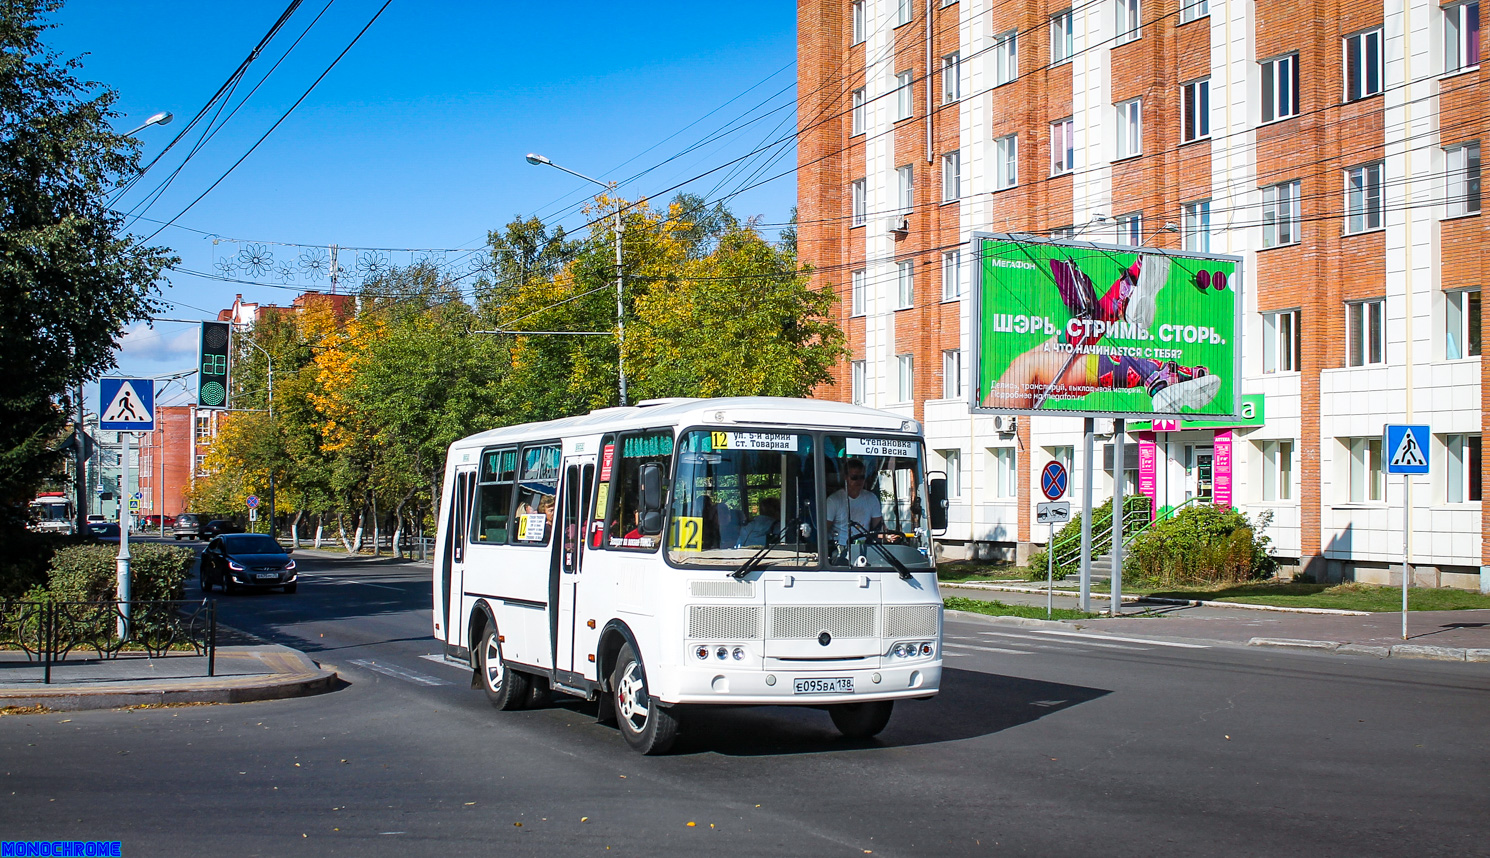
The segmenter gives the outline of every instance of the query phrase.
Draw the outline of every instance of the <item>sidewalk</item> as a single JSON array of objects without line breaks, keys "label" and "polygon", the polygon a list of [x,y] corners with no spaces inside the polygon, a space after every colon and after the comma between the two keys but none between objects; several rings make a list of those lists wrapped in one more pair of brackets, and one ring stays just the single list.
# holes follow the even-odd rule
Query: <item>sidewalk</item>
[{"label": "sidewalk", "polygon": [[87,651],[74,651],[66,661],[52,663],[51,684],[44,684],[44,667],[40,661],[27,659],[24,651],[0,651],[0,708],[44,706],[53,710],[107,709],[148,704],[183,703],[232,703],[306,696],[331,690],[337,685],[336,671],[322,668],[302,652],[280,645],[260,644],[249,646],[220,646],[216,653],[215,676],[209,677],[206,656],[174,655],[152,658],[144,654],[125,654],[115,659],[90,658]]},{"label": "sidewalk", "polygon": [[[1209,602],[1193,606],[1140,601],[1136,598],[1124,601],[1124,611],[1154,615],[1060,621],[1060,625],[1113,634],[1127,634],[1244,646],[1268,647],[1397,658],[1419,658],[1490,663],[1490,610],[1442,611],[1413,611],[1408,614],[1408,640],[1402,640],[1401,613],[1332,612],[1300,609],[1274,609]],[[1044,607],[1046,592],[1025,587],[942,584],[943,595]],[[1093,591],[1090,604],[1095,612],[1109,609],[1110,593]],[[1054,607],[1078,608],[1078,596],[1055,591]]]}]

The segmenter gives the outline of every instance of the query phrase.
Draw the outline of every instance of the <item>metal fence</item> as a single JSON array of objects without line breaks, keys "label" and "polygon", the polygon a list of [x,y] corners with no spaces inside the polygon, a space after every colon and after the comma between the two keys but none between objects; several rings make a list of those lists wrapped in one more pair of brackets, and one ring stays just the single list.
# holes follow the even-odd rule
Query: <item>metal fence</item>
[{"label": "metal fence", "polygon": [[[50,684],[52,664],[64,661],[75,652],[95,654],[98,659],[112,659],[142,651],[153,658],[175,653],[208,657],[208,676],[215,676],[217,629],[215,600],[104,601],[78,602],[15,599],[0,601],[0,646],[23,650],[28,661],[41,662],[44,667],[44,682]],[[128,627],[127,641],[119,636],[117,629]],[[128,618],[122,608],[128,605]]]}]

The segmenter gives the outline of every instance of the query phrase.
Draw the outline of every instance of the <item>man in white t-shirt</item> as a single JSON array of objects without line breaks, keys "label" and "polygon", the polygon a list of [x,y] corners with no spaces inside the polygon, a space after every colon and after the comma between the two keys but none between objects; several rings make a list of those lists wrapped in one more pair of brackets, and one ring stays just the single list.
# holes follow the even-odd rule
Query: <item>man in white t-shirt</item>
[{"label": "man in white t-shirt", "polygon": [[880,499],[873,493],[865,491],[866,471],[864,463],[858,459],[850,459],[845,463],[846,482],[844,487],[826,498],[825,520],[828,526],[830,539],[841,546],[849,544],[855,536],[880,529],[883,524],[883,514]]}]

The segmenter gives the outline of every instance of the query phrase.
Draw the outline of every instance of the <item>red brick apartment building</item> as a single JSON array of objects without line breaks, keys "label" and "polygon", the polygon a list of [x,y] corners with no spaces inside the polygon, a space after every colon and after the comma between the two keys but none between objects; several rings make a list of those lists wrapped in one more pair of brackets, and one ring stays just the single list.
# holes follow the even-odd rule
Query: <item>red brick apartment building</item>
[{"label": "red brick apartment building", "polygon": [[[1280,558],[1320,577],[1388,583],[1400,558],[1403,508],[1399,478],[1383,475],[1380,436],[1384,422],[1431,424],[1433,473],[1413,485],[1411,561],[1420,585],[1489,589],[1481,446],[1489,387],[1480,350],[1490,258],[1480,193],[1480,146],[1490,135],[1490,76],[1478,2],[1411,0],[1402,5],[1344,0],[799,0],[799,247],[819,286],[836,290],[853,356],[819,394],[902,412],[925,423],[933,467],[948,470],[953,497],[949,550],[1014,555],[1045,539],[1033,521],[1032,483],[1047,460],[1071,459],[1080,442],[1080,420],[969,415],[965,355],[971,331],[972,233],[991,231],[1242,256],[1244,392],[1258,410],[1255,419],[1129,438],[1155,446],[1159,506],[1226,495],[1248,514],[1271,513],[1270,534]],[[1216,489],[1215,447],[1224,441],[1234,452],[1226,493]],[[1111,494],[1111,478],[1101,475],[1093,489]]]}]

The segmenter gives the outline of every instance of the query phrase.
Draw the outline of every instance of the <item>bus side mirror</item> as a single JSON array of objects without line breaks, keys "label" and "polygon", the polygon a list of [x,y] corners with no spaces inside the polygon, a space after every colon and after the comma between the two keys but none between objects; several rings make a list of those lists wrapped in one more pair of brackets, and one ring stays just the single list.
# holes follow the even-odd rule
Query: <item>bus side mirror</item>
[{"label": "bus side mirror", "polygon": [[[929,491],[930,507],[929,512],[931,529],[935,532],[945,532],[948,526],[948,514],[947,481],[945,475],[931,476],[929,483]],[[937,474],[940,472],[931,472]]]},{"label": "bus side mirror", "polygon": [[641,493],[639,530],[644,535],[656,535],[662,533],[663,504],[662,467],[654,461],[642,465],[639,472]]}]

